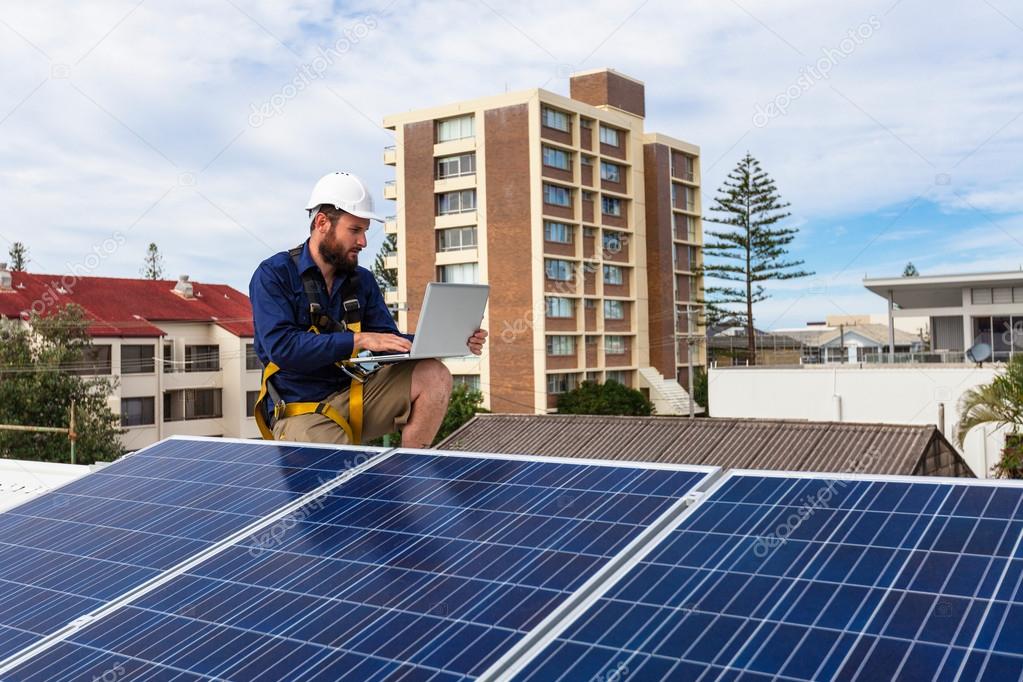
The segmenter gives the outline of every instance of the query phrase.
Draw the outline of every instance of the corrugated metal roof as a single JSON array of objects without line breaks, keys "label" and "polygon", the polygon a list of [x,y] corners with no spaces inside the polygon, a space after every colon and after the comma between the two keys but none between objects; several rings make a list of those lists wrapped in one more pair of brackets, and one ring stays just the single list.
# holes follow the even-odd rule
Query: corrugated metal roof
[{"label": "corrugated metal roof", "polygon": [[934,426],[802,421],[792,420],[606,416],[602,415],[538,415],[480,414],[436,446],[441,449],[643,461],[753,469],[910,475],[915,474],[973,477],[971,472],[956,450]]}]

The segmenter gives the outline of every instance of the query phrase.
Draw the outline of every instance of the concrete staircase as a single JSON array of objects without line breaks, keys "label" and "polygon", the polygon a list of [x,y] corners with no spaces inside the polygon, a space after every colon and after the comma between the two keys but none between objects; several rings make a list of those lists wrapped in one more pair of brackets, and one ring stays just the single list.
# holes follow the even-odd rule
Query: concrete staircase
[{"label": "concrete staircase", "polygon": [[[642,367],[638,370],[639,378],[639,387],[648,389],[650,401],[654,404],[656,415],[689,415],[690,395],[676,380],[664,378],[654,367]],[[700,414],[704,412],[703,407],[695,404],[695,413]]]}]

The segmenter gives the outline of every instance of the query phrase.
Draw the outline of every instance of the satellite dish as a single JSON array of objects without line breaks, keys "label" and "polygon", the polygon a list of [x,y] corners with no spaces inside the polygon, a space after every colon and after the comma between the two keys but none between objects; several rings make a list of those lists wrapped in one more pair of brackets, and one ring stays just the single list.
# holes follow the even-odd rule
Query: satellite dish
[{"label": "satellite dish", "polygon": [[967,359],[974,362],[981,363],[990,359],[992,354],[991,347],[985,343],[977,343],[968,350],[966,352]]}]

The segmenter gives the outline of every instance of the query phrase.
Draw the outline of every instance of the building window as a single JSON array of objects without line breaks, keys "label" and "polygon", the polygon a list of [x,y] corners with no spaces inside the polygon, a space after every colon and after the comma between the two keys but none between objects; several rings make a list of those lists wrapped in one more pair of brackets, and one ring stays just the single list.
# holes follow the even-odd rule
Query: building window
[{"label": "building window", "polygon": [[602,213],[612,216],[621,216],[622,204],[621,200],[614,197],[602,196],[601,203],[602,201]]},{"label": "building window", "polygon": [[571,159],[571,155],[563,150],[545,145],[542,149],[542,161],[543,165],[564,170],[570,170]]},{"label": "building window", "polygon": [[185,348],[185,372],[219,371],[220,350],[218,345],[187,345]]},{"label": "building window", "polygon": [[581,165],[586,166],[594,166],[594,157],[584,154],[581,157]]},{"label": "building window", "polygon": [[619,300],[604,300],[604,318],[607,320],[623,320],[625,317],[625,309],[624,302]]},{"label": "building window", "polygon": [[683,155],[683,173],[682,177],[686,180],[692,182],[695,178],[695,157],[688,155]]},{"label": "building window", "polygon": [[546,338],[546,351],[548,356],[570,356],[575,354],[575,337],[566,335],[553,335]]},{"label": "building window", "polygon": [[542,125],[546,127],[556,129],[565,132],[570,131],[570,119],[568,114],[548,107],[543,107],[541,111],[541,117]]},{"label": "building window", "polygon": [[473,211],[476,210],[476,189],[468,189],[464,190],[442,193],[437,195],[437,211],[438,215],[454,214]]},{"label": "building window", "polygon": [[574,303],[573,299],[558,297],[545,297],[546,317],[551,318],[559,318],[564,319],[573,317]]},{"label": "building window", "polygon": [[605,284],[616,285],[622,285],[624,280],[622,267],[610,265],[603,265],[603,278]]},{"label": "building window", "polygon": [[439,121],[438,120],[436,125],[437,133],[437,142],[443,142],[469,138],[474,136],[474,117],[472,114]]},{"label": "building window", "polygon": [[254,417],[255,411],[255,406],[260,392],[258,391],[246,391],[246,417]]},{"label": "building window", "polygon": [[168,391],[164,393],[164,421],[170,422],[175,421],[218,418],[222,418],[222,389],[209,388],[205,389],[185,389]]},{"label": "building window", "polygon": [[108,375],[112,373],[111,356],[111,345],[91,345],[83,349],[81,358],[77,361],[62,363],[61,367],[70,374],[83,375]]},{"label": "building window", "polygon": [[597,302],[596,299],[588,298],[585,301],[585,309],[593,309],[595,310]]},{"label": "building window", "polygon": [[604,348],[605,354],[623,354],[626,352],[625,339],[623,336],[617,335],[609,335],[604,337]]},{"label": "building window", "polygon": [[175,371],[174,362],[174,345],[172,341],[166,341],[163,346],[163,369],[164,373],[170,373]]},{"label": "building window", "polygon": [[694,188],[688,186],[684,187],[685,205],[685,210],[692,212],[695,212],[696,208],[696,193]]},{"label": "building window", "polygon": [[564,223],[552,221],[544,221],[544,239],[549,242],[569,244],[573,243],[573,232],[572,227]]},{"label": "building window", "polygon": [[137,345],[121,345],[121,374],[149,374],[155,372],[155,349],[153,345]]},{"label": "building window", "polygon": [[626,372],[620,370],[606,371],[606,382],[616,382],[624,386],[627,386]]},{"label": "building window", "polygon": [[613,254],[619,253],[622,249],[622,245],[623,241],[620,233],[613,231],[604,231],[602,238],[604,251]]},{"label": "building window", "polygon": [[462,384],[467,386],[470,390],[477,391],[481,390],[480,376],[476,374],[455,374],[451,376],[454,385]]},{"label": "building window", "polygon": [[155,398],[151,396],[147,397],[130,397],[121,399],[121,425],[125,427],[134,426],[155,425]]},{"label": "building window", "polygon": [[687,228],[688,240],[693,242],[697,241],[697,218],[693,216],[686,216],[686,224]]},{"label": "building window", "polygon": [[619,131],[613,128],[601,125],[599,130],[600,142],[607,145],[615,147],[619,147]]},{"label": "building window", "polygon": [[475,174],[475,153],[468,153],[450,156],[441,157],[436,160],[436,178],[441,179]]},{"label": "building window", "polygon": [[544,183],[543,187],[544,197],[544,203],[566,207],[571,207],[571,194],[568,188],[550,184]]},{"label": "building window", "polygon": [[604,180],[615,183],[621,183],[621,167],[617,164],[601,161],[601,179]]},{"label": "building window", "polygon": [[545,259],[545,274],[548,279],[559,281],[571,281],[573,278],[573,265],[571,262],[559,259],[548,259]]},{"label": "building window", "polygon": [[439,282],[452,283],[478,283],[479,279],[479,267],[477,262],[463,263],[438,266],[437,271],[437,277]]},{"label": "building window", "polygon": [[438,252],[455,251],[477,248],[477,230],[476,226],[463,227],[437,230],[437,248]]},{"label": "building window", "polygon": [[576,374],[549,374],[547,377],[547,389],[549,394],[561,394],[572,390],[576,388],[578,384],[578,379]]},{"label": "building window", "polygon": [[261,363],[254,349],[254,344],[246,344],[246,370],[252,371],[253,370],[263,370],[262,363]]},{"label": "building window", "polygon": [[185,420],[195,419],[216,418],[222,417],[222,389],[185,389]]}]

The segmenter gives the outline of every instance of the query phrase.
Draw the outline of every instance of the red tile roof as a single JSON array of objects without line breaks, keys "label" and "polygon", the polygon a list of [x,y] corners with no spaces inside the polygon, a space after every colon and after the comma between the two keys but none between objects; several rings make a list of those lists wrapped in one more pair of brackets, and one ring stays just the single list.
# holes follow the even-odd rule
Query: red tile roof
[{"label": "red tile roof", "polygon": [[13,272],[13,291],[0,291],[0,315],[12,318],[26,315],[32,310],[45,314],[71,302],[83,307],[93,322],[89,331],[93,336],[114,337],[156,337],[164,334],[156,324],[163,322],[211,322],[240,337],[253,337],[252,308],[247,296],[227,285],[192,283],[194,299],[186,299],[174,292],[176,281],[91,277]]}]

